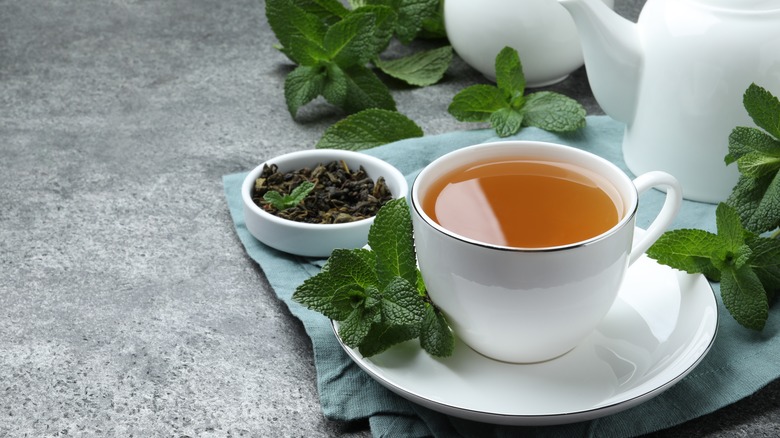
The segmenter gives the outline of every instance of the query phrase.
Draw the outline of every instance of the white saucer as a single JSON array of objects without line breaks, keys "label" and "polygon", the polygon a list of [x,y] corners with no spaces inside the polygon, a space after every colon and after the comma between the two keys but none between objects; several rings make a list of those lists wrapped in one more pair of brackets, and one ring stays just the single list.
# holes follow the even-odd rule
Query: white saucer
[{"label": "white saucer", "polygon": [[[689,275],[659,264],[643,255],[629,270],[617,301],[595,332],[574,350],[554,360],[536,364],[514,364],[499,362],[480,355],[458,340],[452,357],[437,360],[423,351],[416,340],[397,345],[382,354],[367,358],[340,342],[345,351],[359,366],[380,383],[401,396],[436,411],[470,420],[507,425],[552,425],[587,420],[615,413],[655,397],[688,374],[703,358],[713,344],[717,328],[718,310],[713,290],[703,275]],[[338,322],[332,325],[338,339]]]}]

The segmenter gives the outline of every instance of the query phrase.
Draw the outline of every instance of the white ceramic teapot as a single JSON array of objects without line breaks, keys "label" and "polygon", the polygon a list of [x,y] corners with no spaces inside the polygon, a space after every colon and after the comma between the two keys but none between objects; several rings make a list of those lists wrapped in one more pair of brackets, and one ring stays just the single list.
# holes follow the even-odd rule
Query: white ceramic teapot
[{"label": "white ceramic teapot", "polygon": [[624,19],[597,0],[558,0],[572,15],[579,31],[588,78],[596,100],[608,115],[627,124],[623,145],[624,160],[632,172],[639,174],[652,170],[663,170],[676,176],[682,183],[685,198],[708,202],[720,202],[729,195],[738,178],[736,166],[726,166],[723,160],[728,150],[728,136],[735,126],[754,126],[742,104],[743,93],[753,82],[780,97],[780,0],[647,0],[636,23]]},{"label": "white ceramic teapot", "polygon": [[[575,24],[565,9],[554,0],[445,0],[442,8],[448,38],[455,51],[465,62],[480,72],[491,81],[495,81],[495,56],[507,45],[517,50],[521,58],[526,81],[528,87],[538,87],[553,84],[566,78],[569,74],[583,65],[583,56]],[[601,0],[611,8],[615,0]]]}]

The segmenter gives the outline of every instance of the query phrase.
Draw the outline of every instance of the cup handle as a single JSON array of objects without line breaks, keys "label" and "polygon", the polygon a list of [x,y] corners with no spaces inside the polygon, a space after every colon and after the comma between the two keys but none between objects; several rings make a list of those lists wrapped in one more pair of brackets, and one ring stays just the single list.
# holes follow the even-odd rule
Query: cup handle
[{"label": "cup handle", "polygon": [[641,240],[634,245],[629,258],[629,266],[635,262],[639,257],[647,251],[650,247],[669,227],[679,211],[682,201],[682,189],[676,178],[666,172],[658,171],[653,171],[641,175],[634,179],[633,183],[637,190],[638,195],[653,187],[663,187],[666,191],[666,199],[660,211],[650,226],[648,227]]}]

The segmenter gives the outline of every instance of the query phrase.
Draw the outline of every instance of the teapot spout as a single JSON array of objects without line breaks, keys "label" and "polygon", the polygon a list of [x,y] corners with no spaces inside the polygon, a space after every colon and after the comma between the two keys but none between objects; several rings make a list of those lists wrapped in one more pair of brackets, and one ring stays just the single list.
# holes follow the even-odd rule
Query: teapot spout
[{"label": "teapot spout", "polygon": [[595,98],[606,114],[617,120],[630,124],[634,117],[639,86],[639,73],[642,56],[638,33],[637,25],[617,14],[600,0],[557,0],[570,13],[577,27],[582,47],[588,79]]}]

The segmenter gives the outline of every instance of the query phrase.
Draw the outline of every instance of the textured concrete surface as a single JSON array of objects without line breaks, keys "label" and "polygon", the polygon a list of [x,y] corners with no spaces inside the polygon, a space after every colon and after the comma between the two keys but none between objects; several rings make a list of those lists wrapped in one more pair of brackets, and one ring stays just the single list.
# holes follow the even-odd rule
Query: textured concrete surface
[{"label": "textured concrete surface", "polygon": [[[271,47],[275,40],[265,20],[262,0],[0,0],[0,327],[0,437],[69,436],[368,436],[367,423],[345,424],[324,420],[318,404],[310,344],[301,326],[269,290],[263,274],[246,256],[234,233],[222,194],[221,175],[250,169],[270,155],[312,147],[325,128],[341,117],[323,102],[307,106],[294,122],[285,109],[281,84],[291,65]],[[775,383],[759,393],[724,410],[656,436],[775,436],[780,434],[780,384]],[[399,109],[416,121],[428,135],[475,127],[456,122],[445,110],[454,93],[484,79],[457,59],[443,83],[426,89],[394,87]],[[600,112],[589,93],[583,69],[555,88],[583,101],[593,115]],[[635,17],[640,5],[634,0],[617,0],[620,12]]]}]

